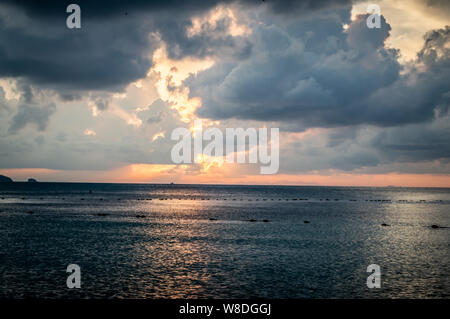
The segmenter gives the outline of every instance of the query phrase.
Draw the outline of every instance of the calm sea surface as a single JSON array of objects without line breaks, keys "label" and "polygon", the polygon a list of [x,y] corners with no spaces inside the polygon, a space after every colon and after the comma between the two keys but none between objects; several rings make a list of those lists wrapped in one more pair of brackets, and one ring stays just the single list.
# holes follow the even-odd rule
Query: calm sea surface
[{"label": "calm sea surface", "polygon": [[[450,204],[450,189],[400,188],[229,186],[39,183],[0,183],[0,298],[251,298],[450,298],[450,227]],[[370,263],[381,266],[381,289],[370,289],[366,287],[367,267]],[[68,289],[66,268],[70,263],[81,266],[81,289]],[[430,228],[436,224],[443,228]]]}]

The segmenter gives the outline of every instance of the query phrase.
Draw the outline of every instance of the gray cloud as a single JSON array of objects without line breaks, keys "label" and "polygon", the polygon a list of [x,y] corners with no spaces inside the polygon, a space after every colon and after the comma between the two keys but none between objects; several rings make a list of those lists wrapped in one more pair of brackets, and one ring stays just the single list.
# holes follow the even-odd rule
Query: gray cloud
[{"label": "gray cloud", "polygon": [[12,134],[17,132],[22,129],[29,124],[35,125],[39,131],[44,131],[48,124],[50,116],[55,112],[56,108],[55,104],[51,104],[44,106],[33,106],[24,104],[20,104],[18,107],[17,113],[13,116],[8,132]]},{"label": "gray cloud", "polygon": [[318,126],[360,124],[363,120],[347,115],[359,111],[361,99],[380,88],[389,86],[398,79],[400,68],[395,51],[382,47],[391,27],[383,21],[383,29],[366,31],[365,17],[361,15],[358,20],[352,23],[347,33],[342,32],[342,24],[349,21],[341,16],[315,18],[314,23],[302,20],[286,26],[266,24],[257,26],[252,35],[254,50],[252,58],[244,61],[217,65],[186,82],[192,90],[192,95],[199,95],[205,101],[199,112],[200,116],[220,119],[229,118],[290,121],[298,120],[300,125]]},{"label": "gray cloud", "polygon": [[[213,28],[205,29],[201,34],[191,37],[186,34],[186,30],[191,24],[191,17],[199,15],[221,3],[236,3],[243,6],[267,6],[263,2],[257,1],[115,1],[77,1],[82,11],[82,29],[68,30],[65,25],[67,14],[65,10],[70,1],[59,1],[53,0],[40,2],[25,0],[14,1],[4,0],[1,5],[3,14],[0,14],[0,77],[22,77],[34,84],[49,87],[58,91],[64,100],[71,100],[77,97],[77,91],[90,90],[105,90],[118,91],[131,82],[144,77],[152,64],[151,53],[159,45],[158,41],[159,37],[166,42],[169,54],[173,59],[189,55],[202,57],[210,55],[229,55],[238,58],[247,58],[251,51],[251,45],[242,37],[232,37],[222,32],[229,26],[230,20],[224,19]],[[269,4],[268,8],[300,8],[304,10],[313,11],[331,5],[331,1],[308,1],[281,1],[279,5]],[[348,3],[348,0],[339,3]]]},{"label": "gray cloud", "polygon": [[[367,16],[363,15],[351,23],[346,32],[340,31],[345,20],[335,20],[331,29],[329,20],[325,30],[320,24],[320,19],[314,27],[301,21],[292,26],[261,25],[254,30],[252,38],[255,53],[250,60],[219,64],[187,80],[186,84],[190,87],[192,96],[201,96],[204,105],[198,110],[199,116],[215,119],[225,119],[230,118],[266,121],[280,121],[289,125],[291,130],[300,130],[310,127],[330,127],[367,124],[382,126],[392,126],[433,120],[437,110],[444,115],[448,109],[448,84],[450,80],[449,53],[446,47],[450,41],[449,28],[427,33],[424,48],[419,54],[415,65],[409,66],[404,75],[400,74],[402,67],[397,60],[398,54],[397,50],[385,48],[384,42],[389,35],[390,27],[382,17],[382,29],[367,29],[365,22]],[[308,33],[312,36],[318,33],[322,34],[321,43],[309,42]],[[304,37],[298,37],[299,30],[303,30]],[[426,70],[421,69],[419,65],[424,65]]]},{"label": "gray cloud", "polygon": [[280,161],[280,173],[305,173],[320,170],[338,170],[350,172],[369,173],[388,173],[392,172],[413,173],[448,174],[450,170],[450,114],[431,122],[412,124],[394,127],[382,128],[370,126],[358,126],[342,127],[320,131],[313,134],[308,134],[300,140],[283,145],[283,155]]}]

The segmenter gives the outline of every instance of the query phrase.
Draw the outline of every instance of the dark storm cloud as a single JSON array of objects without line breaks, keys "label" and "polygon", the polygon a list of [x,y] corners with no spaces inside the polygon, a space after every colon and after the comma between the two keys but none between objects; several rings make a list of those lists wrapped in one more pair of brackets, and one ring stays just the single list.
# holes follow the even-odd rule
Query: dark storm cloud
[{"label": "dark storm cloud", "polygon": [[[244,6],[264,6],[278,10],[283,7],[308,11],[316,10],[331,5],[331,1],[281,1],[276,4],[268,1],[268,5],[261,1],[252,0],[244,1],[174,1],[90,1],[80,0],[75,2],[81,6],[82,29],[67,29],[65,23],[67,17],[66,6],[74,1],[57,1],[5,0],[0,3],[3,14],[0,15],[0,77],[22,77],[31,83],[58,90],[63,100],[71,100],[80,96],[76,91],[91,90],[103,90],[118,91],[131,82],[144,77],[152,64],[151,53],[160,44],[148,34],[158,34],[165,43],[171,58],[181,58],[188,55],[200,57],[218,55],[228,55],[234,58],[247,58],[251,52],[251,43],[240,37],[232,37],[223,32],[230,22],[225,19],[219,22],[216,27],[191,37],[187,37],[186,30],[191,24],[191,17],[201,14],[221,3],[238,3]],[[350,1],[338,1],[343,4]]]},{"label": "dark storm cloud", "polygon": [[[301,130],[307,127],[326,127],[368,124],[380,126],[392,126],[433,120],[437,110],[442,114],[447,113],[449,102],[448,97],[450,77],[450,55],[446,46],[450,42],[449,28],[427,33],[424,49],[420,52],[415,66],[404,75],[400,75],[401,68],[396,50],[386,48],[384,43],[389,35],[390,27],[382,17],[382,29],[369,29],[366,25],[367,15],[361,15],[357,20],[352,22],[347,31],[336,34],[333,30],[342,30],[343,21],[336,20],[332,28],[327,18],[327,28],[323,28],[316,17],[316,26],[302,21],[295,23],[295,28],[270,25],[261,25],[253,31],[252,40],[255,54],[247,61],[219,64],[185,81],[191,87],[191,95],[202,97],[203,105],[198,111],[200,116],[215,119],[235,118],[268,121],[279,121],[289,124],[291,128]],[[313,38],[316,33],[322,34],[320,44],[309,40],[308,33]],[[299,30],[303,30],[304,37],[298,37]],[[420,70],[419,65],[424,65],[426,70]]]},{"label": "dark storm cloud", "polygon": [[[389,86],[397,80],[400,68],[395,50],[386,50],[383,45],[390,28],[383,19],[382,28],[371,33],[366,31],[365,19],[363,15],[349,27],[347,34],[342,32],[342,24],[348,22],[337,15],[332,20],[328,15],[314,21],[300,21],[286,27],[271,25],[259,25],[253,32],[254,54],[251,59],[245,61],[216,66],[187,81],[192,90],[192,94],[201,96],[204,104],[199,110],[199,115],[219,119],[230,118],[289,121],[298,120],[310,126],[341,125],[349,125],[357,114],[351,114],[358,110],[358,103],[369,94],[379,88]],[[317,42],[316,34],[320,34],[321,41]]]},{"label": "dark storm cloud", "polygon": [[120,25],[113,23],[86,23],[84,27],[78,30],[71,30],[66,28],[64,23],[42,22],[35,19],[26,19],[23,25],[12,25],[0,16],[0,76],[7,77],[21,77],[34,84],[64,90],[120,89],[123,85],[145,76],[151,62],[146,54],[146,50],[152,48],[146,32],[140,32],[146,27],[132,20],[123,21]]},{"label": "dark storm cloud", "polygon": [[352,4],[352,0],[269,0],[265,1],[259,0],[158,0],[113,0],[103,1],[81,0],[76,1],[68,0],[44,0],[40,1],[30,0],[2,0],[3,3],[13,5],[22,9],[29,15],[52,16],[59,16],[61,12],[65,12],[66,7],[72,3],[77,3],[90,16],[98,18],[110,17],[111,15],[124,14],[143,11],[168,12],[174,13],[178,12],[195,13],[212,8],[219,4],[228,4],[235,3],[250,6],[267,6],[271,11],[281,13],[296,13],[301,12],[306,13],[320,10],[324,8],[336,8],[340,6]]}]

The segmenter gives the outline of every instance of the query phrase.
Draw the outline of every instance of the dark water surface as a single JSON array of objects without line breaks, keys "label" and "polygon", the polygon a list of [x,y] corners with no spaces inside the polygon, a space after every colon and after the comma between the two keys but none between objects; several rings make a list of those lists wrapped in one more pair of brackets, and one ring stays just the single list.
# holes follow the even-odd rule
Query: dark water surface
[{"label": "dark water surface", "polygon": [[[298,187],[100,184],[44,183],[0,183],[0,298],[44,297],[48,298],[237,298],[450,298],[450,228],[433,229],[431,225],[450,227],[450,189],[399,188]],[[77,263],[81,268],[81,289],[67,289],[66,284],[66,266]],[[382,288],[368,290],[366,267],[377,263],[381,268]]]}]

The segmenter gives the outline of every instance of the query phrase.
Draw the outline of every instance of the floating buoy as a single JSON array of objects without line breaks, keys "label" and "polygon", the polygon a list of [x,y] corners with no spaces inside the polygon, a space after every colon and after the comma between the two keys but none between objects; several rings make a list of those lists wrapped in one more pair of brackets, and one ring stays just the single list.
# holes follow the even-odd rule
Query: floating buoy
[{"label": "floating buoy", "polygon": [[31,211],[28,211],[27,214],[33,214],[35,212]]},{"label": "floating buoy", "polygon": [[264,218],[263,222],[269,222],[269,220],[265,219]]},{"label": "floating buoy", "polygon": [[311,223],[309,221],[305,220],[304,219],[304,224],[306,224]]},{"label": "floating buoy", "polygon": [[107,216],[110,214],[104,213],[98,213],[94,215],[99,216],[103,216],[101,217],[106,216]]},{"label": "floating buoy", "polygon": [[390,225],[383,223],[382,222],[381,226],[390,226]]},{"label": "floating buoy", "polygon": [[218,219],[213,218],[209,218],[210,221],[216,221]]},{"label": "floating buoy", "polygon": [[252,219],[248,220],[251,222],[256,222],[258,220]]}]

